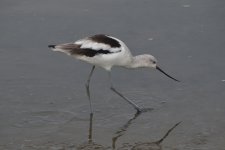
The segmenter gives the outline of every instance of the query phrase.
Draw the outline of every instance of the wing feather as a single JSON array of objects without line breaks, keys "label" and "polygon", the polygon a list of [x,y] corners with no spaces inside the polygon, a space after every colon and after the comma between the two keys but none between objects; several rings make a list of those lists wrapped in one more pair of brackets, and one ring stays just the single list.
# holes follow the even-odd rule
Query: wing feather
[{"label": "wing feather", "polygon": [[48,47],[51,47],[54,51],[58,51],[63,52],[69,55],[83,55],[88,57],[92,57],[96,55],[102,54],[106,54],[115,53],[121,52],[121,47],[120,42],[116,40],[116,39],[109,36],[104,35],[100,34],[101,35],[96,35],[79,40],[73,43],[68,43],[56,45],[52,45]]}]

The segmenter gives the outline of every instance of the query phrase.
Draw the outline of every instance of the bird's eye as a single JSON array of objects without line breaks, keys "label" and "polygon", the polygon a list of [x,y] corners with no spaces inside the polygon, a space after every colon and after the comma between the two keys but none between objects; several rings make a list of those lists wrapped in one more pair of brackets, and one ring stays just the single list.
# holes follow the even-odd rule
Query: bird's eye
[{"label": "bird's eye", "polygon": [[156,64],[156,61],[152,61],[153,64]]}]

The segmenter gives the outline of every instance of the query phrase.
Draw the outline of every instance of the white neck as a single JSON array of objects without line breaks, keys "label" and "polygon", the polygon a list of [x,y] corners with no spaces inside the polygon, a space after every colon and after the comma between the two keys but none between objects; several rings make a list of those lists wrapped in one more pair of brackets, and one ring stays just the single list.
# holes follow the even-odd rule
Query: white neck
[{"label": "white neck", "polygon": [[146,59],[145,54],[143,55],[138,55],[133,57],[131,63],[126,66],[128,68],[138,68],[145,67],[149,67],[148,59]]}]

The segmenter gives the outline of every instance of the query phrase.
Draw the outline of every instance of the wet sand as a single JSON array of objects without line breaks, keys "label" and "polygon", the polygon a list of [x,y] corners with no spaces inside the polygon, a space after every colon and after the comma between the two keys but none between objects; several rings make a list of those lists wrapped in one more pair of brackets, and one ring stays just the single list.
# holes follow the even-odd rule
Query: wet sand
[{"label": "wet sand", "polygon": [[[154,142],[163,137],[170,128],[178,122],[182,121],[161,144],[161,149],[168,150],[225,150],[225,118],[225,91],[225,50],[225,22],[224,17],[225,9],[225,2],[217,0],[174,0],[170,1],[164,0],[142,0],[138,1],[130,0],[115,1],[105,0],[85,0],[73,1],[69,0],[25,1],[2,0],[0,4],[0,73],[0,150],[69,150],[90,148],[91,143],[97,149],[130,149],[141,144],[147,149]],[[121,68],[114,68],[112,74],[116,87],[142,107],[154,109],[136,116],[135,110],[119,97],[110,91],[106,72],[99,67],[95,73],[91,85],[91,93],[93,100],[94,114],[92,122],[92,135],[90,143],[90,124],[89,107],[84,84],[90,70],[91,66],[60,53],[51,52],[47,47],[48,44],[71,42],[83,37],[98,33],[103,33],[112,35],[121,39],[128,45],[134,55],[145,53],[150,53],[157,58],[161,67],[167,72],[183,82],[176,83],[155,70],[142,69],[136,70],[129,70]]]}]

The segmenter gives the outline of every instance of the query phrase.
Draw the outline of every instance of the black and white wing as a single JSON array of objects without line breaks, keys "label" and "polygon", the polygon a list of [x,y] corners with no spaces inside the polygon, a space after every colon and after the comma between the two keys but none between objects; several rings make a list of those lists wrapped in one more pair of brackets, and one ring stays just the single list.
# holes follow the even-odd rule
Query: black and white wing
[{"label": "black and white wing", "polygon": [[113,37],[101,34],[97,34],[99,35],[96,35],[79,40],[74,43],[68,43],[56,45],[49,45],[48,47],[53,49],[54,51],[58,51],[63,52],[69,55],[78,55],[90,57],[93,57],[97,55],[104,54],[109,54],[121,52],[122,48],[121,47],[122,41],[119,40]]}]

